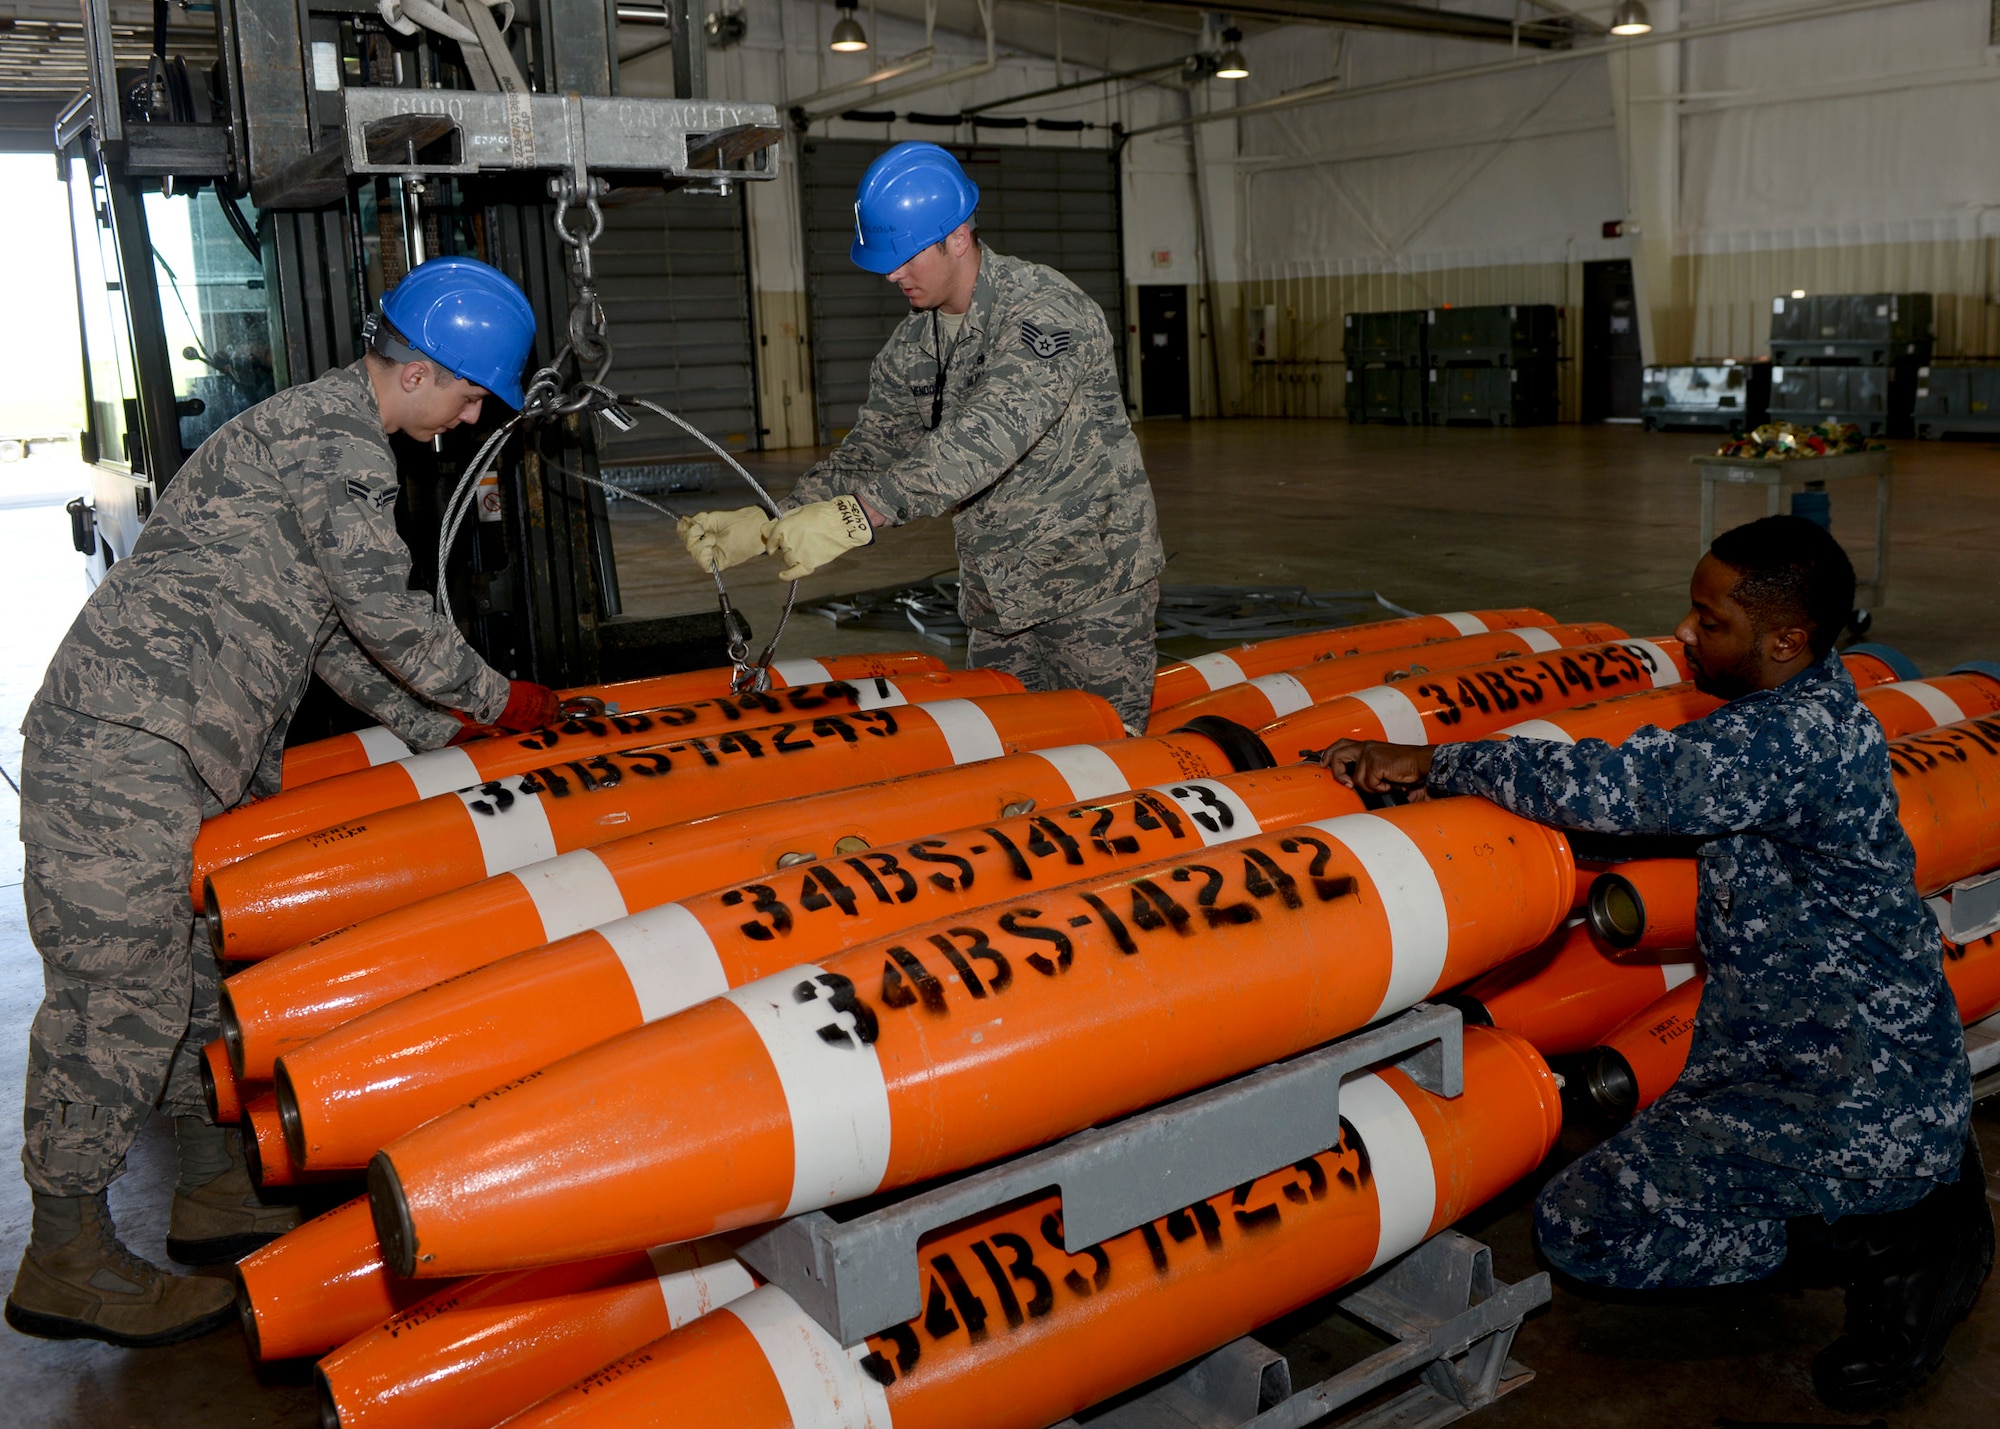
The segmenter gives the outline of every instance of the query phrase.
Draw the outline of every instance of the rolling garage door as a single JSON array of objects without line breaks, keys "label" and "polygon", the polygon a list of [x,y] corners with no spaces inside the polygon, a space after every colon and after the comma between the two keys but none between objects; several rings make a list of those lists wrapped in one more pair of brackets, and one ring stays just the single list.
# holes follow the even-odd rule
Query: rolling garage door
[{"label": "rolling garage door", "polygon": [[[605,232],[593,248],[595,270],[609,320],[616,361],[609,382],[616,390],[660,402],[726,447],[739,449],[759,447],[753,341],[747,280],[744,203],[740,192],[727,198],[678,192],[605,208]],[[638,427],[628,435],[609,432],[600,450],[604,465],[632,465],[708,453],[690,438],[654,416],[641,413]]]},{"label": "rolling garage door", "polygon": [[[1114,335],[1123,332],[1123,286],[1117,162],[1112,151],[981,145],[947,145],[980,188],[979,234],[995,251],[1050,265],[1065,274],[1103,307]],[[853,195],[865,169],[887,146],[881,142],[820,139],[803,142],[802,176],[819,441],[834,442],[850,427],[866,394],[870,364],[895,325],[908,313],[908,305],[893,286],[847,261],[853,233]],[[1124,343],[1114,344],[1123,376]]]}]

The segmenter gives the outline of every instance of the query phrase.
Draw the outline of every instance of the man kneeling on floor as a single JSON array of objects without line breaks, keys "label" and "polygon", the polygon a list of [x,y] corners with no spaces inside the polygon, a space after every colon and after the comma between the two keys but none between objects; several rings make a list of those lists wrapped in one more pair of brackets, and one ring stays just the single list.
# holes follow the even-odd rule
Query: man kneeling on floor
[{"label": "man kneeling on floor", "polygon": [[1804,1247],[1833,1252],[1848,1290],[1845,1332],[1813,1361],[1814,1388],[1836,1410],[1870,1409],[1910,1391],[1939,1365],[1949,1329],[1967,1313],[1993,1261],[1994,1232],[1977,1145],[1970,1133],[1970,1077],[1955,1002],[1941,971],[1940,932],[1914,886],[1914,853],[1899,821],[1885,738],[1832,649],[1854,601],[1853,567],[1824,529],[1794,516],[1772,516],[1723,534],[1694,571],[1691,610],[1678,629],[1697,688],[1729,702],[1712,715],[1670,731],[1644,727],[1620,746],[1518,739],[1421,747],[1341,740],[1321,756],[1343,782],[1370,793],[1419,785],[1419,795],[1474,794],[1554,827],[1603,833],[1690,836],[1699,840],[1699,940],[1708,971],[1687,1066],[1674,1089],[1547,1184],[1536,1205],[1537,1240],[1550,1263],[1579,1280],[1621,1290],[1676,1289],[1762,1280]]}]

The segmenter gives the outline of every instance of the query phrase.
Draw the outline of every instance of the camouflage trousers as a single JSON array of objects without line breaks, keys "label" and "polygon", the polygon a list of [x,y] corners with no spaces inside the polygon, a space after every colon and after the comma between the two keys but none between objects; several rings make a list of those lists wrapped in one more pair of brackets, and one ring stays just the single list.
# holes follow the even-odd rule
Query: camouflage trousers
[{"label": "camouflage trousers", "polygon": [[198,1071],[203,1046],[218,1035],[218,971],[205,934],[197,932],[188,899],[193,844],[203,816],[221,811],[181,747],[146,732],[43,706],[36,712],[23,753],[21,826],[25,857],[24,893],[30,934],[44,962],[45,995],[31,1026],[24,1118],[23,1173],[32,1190],[55,1195],[93,1195],[119,1174],[130,1146],[156,1105],[175,1115],[207,1115]]},{"label": "camouflage trousers", "polygon": [[1080,689],[1099,695],[1110,702],[1131,733],[1142,733],[1148,720],[1157,659],[1153,623],[1159,598],[1156,579],[1082,610],[1004,636],[972,629],[966,658],[968,667],[994,668],[1018,677],[1029,691]]},{"label": "camouflage trousers", "polygon": [[1789,1221],[1807,1219],[1828,1223],[1846,1215],[1886,1213],[1914,1204],[1940,1183],[1926,1179],[1862,1180],[1823,1176],[1777,1165],[1728,1148],[1681,1126],[1677,1105],[1685,1094],[1670,1092],[1623,1129],[1564,1169],[1545,1186],[1535,1204],[1536,1241],[1554,1267],[1581,1281],[1621,1290],[1685,1289],[1760,1280],[1777,1272],[1787,1257]]}]

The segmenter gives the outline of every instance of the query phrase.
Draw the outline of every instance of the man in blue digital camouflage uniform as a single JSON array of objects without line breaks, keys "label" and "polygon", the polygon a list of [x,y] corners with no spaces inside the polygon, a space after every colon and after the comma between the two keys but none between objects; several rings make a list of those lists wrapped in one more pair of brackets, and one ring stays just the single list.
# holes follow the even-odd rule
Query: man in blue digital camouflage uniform
[{"label": "man in blue digital camouflage uniform", "polygon": [[1627,1291],[1711,1286],[1767,1278],[1802,1244],[1833,1250],[1848,1289],[1846,1332],[1814,1360],[1814,1386],[1827,1404],[1846,1411],[1885,1404],[1913,1388],[1938,1366],[1949,1329],[1968,1312],[1992,1262],[1994,1234],[1976,1142],[1969,1137],[1970,1077],[1955,1002],[1942,974],[1940,933],[1914,886],[1914,853],[1899,821],[1885,738],[1832,649],[1853,604],[1853,568],[1830,534],[1801,518],[1775,515],[1720,536],[1693,575],[1692,610],[1679,627],[1697,688],[1730,701],[1714,714],[1671,731],[1645,727],[1620,746],[1518,739],[1419,748],[1342,740],[1321,757],[1347,783],[1369,792],[1416,784],[1430,795],[1475,794],[1552,826],[1610,834],[1680,835],[1699,840],[1699,940],[1708,971],[1687,1066],[1677,1084],[1629,1125],[1553,1178],[1536,1203],[1537,1239],[1550,1262],[1580,1280]]}]

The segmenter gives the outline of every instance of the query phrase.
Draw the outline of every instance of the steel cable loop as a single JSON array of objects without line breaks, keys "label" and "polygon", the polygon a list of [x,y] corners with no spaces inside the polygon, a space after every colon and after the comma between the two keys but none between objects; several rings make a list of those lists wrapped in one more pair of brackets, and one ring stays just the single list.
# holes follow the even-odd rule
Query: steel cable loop
[{"label": "steel cable loop", "polygon": [[[535,370],[525,387],[521,409],[487,438],[447,501],[439,536],[435,606],[446,622],[454,622],[446,575],[449,553],[476,498],[477,486],[496,462],[507,437],[518,427],[583,411],[621,413],[628,402],[673,423],[716,455],[748,485],[763,508],[776,518],[780,508],[761,483],[725,449],[685,419],[647,398],[624,398],[606,385],[614,357],[607,318],[595,286],[592,244],[602,236],[606,221],[599,200],[609,187],[605,179],[590,178],[581,198],[589,218],[588,225],[572,229],[570,215],[579,197],[573,179],[550,179],[549,191],[557,206],[552,221],[559,239],[570,248],[578,292],[566,322],[567,343],[547,365]],[[769,667],[797,602],[798,580],[792,581],[774,633],[753,665],[746,641],[736,635],[735,613],[720,571],[711,568],[723,621],[728,656],[734,668],[732,691],[739,694],[769,689]],[[633,499],[673,520],[674,513],[641,494],[555,463],[562,474],[624,499]],[[575,386],[565,393],[561,368],[574,357],[579,375]]]}]

